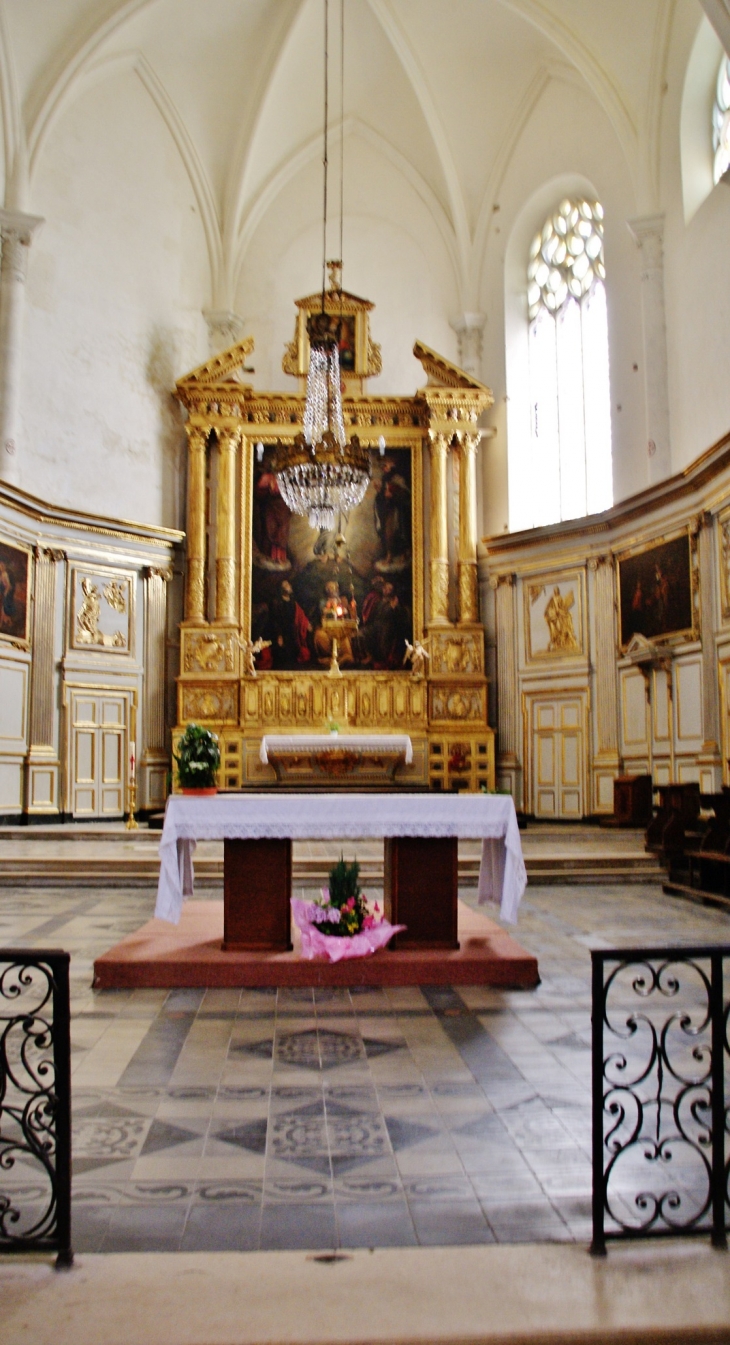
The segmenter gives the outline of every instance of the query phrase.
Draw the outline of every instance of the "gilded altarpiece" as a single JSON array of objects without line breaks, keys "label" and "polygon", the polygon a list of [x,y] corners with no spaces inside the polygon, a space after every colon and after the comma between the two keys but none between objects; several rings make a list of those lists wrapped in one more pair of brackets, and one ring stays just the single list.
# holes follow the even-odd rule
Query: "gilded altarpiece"
[{"label": "gilded altarpiece", "polygon": [[[222,752],[219,787],[229,790],[276,785],[273,768],[260,762],[261,737],[267,733],[328,732],[409,733],[413,744],[413,763],[398,770],[396,784],[446,789],[494,788],[493,732],[488,726],[483,632],[477,603],[476,452],[480,436],[478,417],[491,402],[490,390],[418,342],[413,350],[427,374],[427,385],[413,397],[377,397],[364,393],[366,379],[380,369],[369,333],[369,302],[346,294],[360,353],[342,384],[345,427],[371,449],[372,480],[364,501],[328,535],[315,532],[282,505],[272,469],[273,446],[292,442],[301,429],[304,409],[303,361],[294,360],[309,299],[298,302],[297,337],[283,358],[285,371],[300,378],[298,393],[259,393],[240,379],[254,344],[249,337],[179,381],[176,393],[188,411],[188,496],[186,603],[181,638],[177,736],[189,721],[203,722],[219,734]],[[456,584],[449,586],[446,485],[448,458],[459,455],[460,521]],[[328,605],[347,611],[356,628],[338,642],[336,667],[326,619]],[[457,592],[458,611],[448,612],[449,587]],[[404,660],[414,643],[422,646],[421,658]],[[428,554],[424,544],[426,500],[428,504]],[[338,292],[328,292],[328,304],[336,305]]]}]

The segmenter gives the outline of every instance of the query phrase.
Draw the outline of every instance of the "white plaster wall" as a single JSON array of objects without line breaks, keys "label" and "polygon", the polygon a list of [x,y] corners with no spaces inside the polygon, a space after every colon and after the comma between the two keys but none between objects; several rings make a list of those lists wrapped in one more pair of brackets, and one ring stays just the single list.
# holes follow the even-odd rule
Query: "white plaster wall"
[{"label": "white plaster wall", "polygon": [[173,140],[139,80],[132,72],[112,77],[85,92],[60,119],[47,140],[34,182],[33,210],[47,219],[29,258],[24,357],[22,487],[61,504],[167,526],[180,524],[184,437],[180,410],[170,395],[175,379],[207,354],[207,341],[201,310],[209,301],[209,277],[205,246],[193,193]]}]

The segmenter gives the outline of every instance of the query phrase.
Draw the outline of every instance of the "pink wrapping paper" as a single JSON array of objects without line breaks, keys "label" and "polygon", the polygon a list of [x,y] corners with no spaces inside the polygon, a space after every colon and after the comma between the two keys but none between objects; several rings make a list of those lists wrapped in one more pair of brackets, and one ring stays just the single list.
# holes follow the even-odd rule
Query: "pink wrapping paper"
[{"label": "pink wrapping paper", "polygon": [[372,954],[385,946],[393,935],[405,929],[405,925],[393,925],[385,920],[354,936],[342,937],[322,934],[316,925],[309,920],[308,914],[311,903],[297,898],[291,898],[291,905],[294,921],[301,933],[301,951],[304,958],[310,960],[322,955],[333,962],[349,958],[364,957]]}]

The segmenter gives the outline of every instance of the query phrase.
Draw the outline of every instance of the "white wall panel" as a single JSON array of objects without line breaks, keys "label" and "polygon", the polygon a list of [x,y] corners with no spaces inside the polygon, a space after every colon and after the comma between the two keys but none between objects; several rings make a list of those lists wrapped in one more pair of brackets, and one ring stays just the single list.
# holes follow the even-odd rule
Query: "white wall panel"
[{"label": "white wall panel", "polygon": [[22,791],[23,783],[22,762],[0,761],[0,813],[20,811],[22,805]]},{"label": "white wall panel", "polygon": [[22,752],[26,749],[28,670],[26,665],[2,660],[0,664],[0,751]]},{"label": "white wall panel", "polygon": [[691,740],[702,741],[702,681],[701,662],[699,658],[689,661],[677,662],[675,670],[677,731],[678,742],[684,744]]},{"label": "white wall panel", "polygon": [[620,676],[621,696],[620,700],[621,712],[622,750],[628,752],[648,748],[646,686],[643,674],[636,669],[622,670]]}]

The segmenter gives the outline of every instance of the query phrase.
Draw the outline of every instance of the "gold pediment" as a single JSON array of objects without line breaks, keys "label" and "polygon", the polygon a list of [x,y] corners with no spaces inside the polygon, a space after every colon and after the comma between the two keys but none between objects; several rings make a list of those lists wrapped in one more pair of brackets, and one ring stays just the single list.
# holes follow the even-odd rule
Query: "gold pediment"
[{"label": "gold pediment", "polygon": [[207,389],[220,384],[234,384],[240,388],[241,382],[240,374],[251,371],[246,369],[246,359],[254,351],[254,338],[249,336],[244,338],[228,349],[212,357],[179,380],[176,385],[177,391],[192,391],[198,388]]},{"label": "gold pediment", "polygon": [[412,352],[421,364],[428,378],[427,389],[445,389],[470,391],[484,395],[489,399],[486,405],[491,405],[493,400],[492,392],[488,387],[420,341],[416,341]]}]

